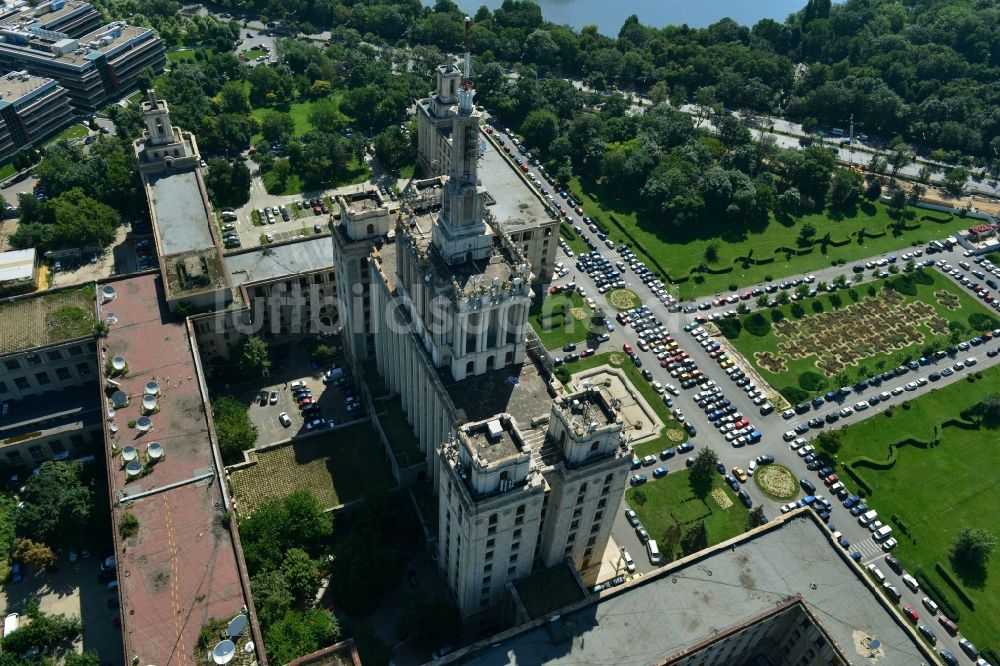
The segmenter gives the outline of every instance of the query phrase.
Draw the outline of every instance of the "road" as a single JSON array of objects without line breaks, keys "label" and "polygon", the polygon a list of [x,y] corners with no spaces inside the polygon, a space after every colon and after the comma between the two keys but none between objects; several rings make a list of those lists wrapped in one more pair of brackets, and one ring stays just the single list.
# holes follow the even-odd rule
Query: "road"
[{"label": "road", "polygon": [[[862,394],[853,392],[838,403],[827,404],[785,421],[778,411],[763,417],[744,392],[718,368],[717,363],[683,328],[696,314],[670,311],[655,297],[650,288],[629,271],[623,275],[627,285],[665,326],[703,371],[713,377],[740,412],[749,418],[763,437],[760,443],[751,447],[734,448],[722,438],[693,399],[694,389],[683,392],[673,400],[697,429],[698,435],[692,438],[697,447],[712,446],[728,470],[737,465],[746,468],[750,460],[762,454],[769,454],[788,467],[800,478],[808,478],[822,491],[822,482],[790,448],[782,435],[801,423],[869,397],[874,393],[900,386],[954,363],[958,359],[949,357],[885,383],[877,390],[870,388]],[[956,639],[948,636],[935,620],[929,618],[921,603],[922,593],[912,593],[884,563],[885,552],[874,542],[868,529],[860,525],[835,497],[830,497],[833,506],[830,521],[850,542],[850,551],[860,551],[862,566],[874,561],[903,596],[900,605],[909,605],[921,612],[921,621],[932,627],[938,636],[938,647],[960,654]],[[844,427],[878,415],[888,406],[919,397],[954,382],[961,381],[970,370],[961,370],[948,377],[892,398],[866,410],[840,419],[836,427]],[[649,562],[644,548],[625,519],[624,506],[616,517],[612,532],[617,543],[631,551],[639,572],[648,572],[655,568]],[[596,285],[586,273],[572,271],[562,281],[573,280],[609,312],[614,310],[598,292]],[[958,354],[961,359],[975,355],[979,362],[972,371],[982,370],[1000,363],[1000,357],[986,357],[987,346],[996,348],[997,340]],[[677,383],[659,364],[653,353],[637,351],[645,368],[651,369],[655,381]],[[619,350],[626,341],[634,346],[636,340],[629,329],[618,325],[601,348]],[[769,518],[779,514],[780,506],[762,495],[751,481],[743,485],[756,505],[763,505]],[[571,219],[608,259],[619,260],[618,254],[606,248],[574,212],[570,211]],[[850,265],[814,271],[815,282],[830,281],[842,274],[853,277]],[[959,261],[965,261],[960,248],[930,256],[936,260],[942,259],[957,267]],[[570,267],[576,261],[564,254],[559,258]],[[865,271],[863,280],[872,280],[872,271]],[[818,430],[812,430],[805,437],[810,440]],[[857,263],[880,259],[885,255],[880,255]],[[898,253],[910,252],[914,248],[904,247]],[[699,302],[711,301],[713,297],[703,297]],[[786,276],[780,280],[791,280],[797,276]],[[753,306],[753,300],[743,302]],[[560,355],[562,350],[551,350]]]}]

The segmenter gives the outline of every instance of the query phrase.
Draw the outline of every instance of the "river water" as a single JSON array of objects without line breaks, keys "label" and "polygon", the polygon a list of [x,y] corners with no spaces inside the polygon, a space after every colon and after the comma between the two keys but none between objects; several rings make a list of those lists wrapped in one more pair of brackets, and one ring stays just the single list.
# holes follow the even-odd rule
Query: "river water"
[{"label": "river water", "polygon": [[[616,38],[621,26],[629,15],[636,14],[642,24],[658,27],[686,24],[693,27],[705,27],[727,16],[741,24],[751,26],[762,18],[771,18],[781,23],[788,15],[805,7],[806,0],[552,0],[534,0],[541,8],[545,19],[557,24],[567,24],[578,30],[586,25],[596,24],[600,33]],[[471,15],[484,4],[492,10],[498,8],[504,0],[455,0],[456,4]],[[423,0],[426,5],[433,6],[435,0]]]}]

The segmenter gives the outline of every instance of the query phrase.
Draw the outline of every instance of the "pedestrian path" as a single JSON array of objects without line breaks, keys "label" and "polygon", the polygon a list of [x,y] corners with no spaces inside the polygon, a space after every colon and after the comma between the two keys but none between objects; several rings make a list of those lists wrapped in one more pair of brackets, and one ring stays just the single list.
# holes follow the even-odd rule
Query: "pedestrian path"
[{"label": "pedestrian path", "polygon": [[862,553],[862,558],[865,563],[879,558],[885,554],[880,545],[870,536],[862,541],[851,544],[851,550],[856,550]]}]

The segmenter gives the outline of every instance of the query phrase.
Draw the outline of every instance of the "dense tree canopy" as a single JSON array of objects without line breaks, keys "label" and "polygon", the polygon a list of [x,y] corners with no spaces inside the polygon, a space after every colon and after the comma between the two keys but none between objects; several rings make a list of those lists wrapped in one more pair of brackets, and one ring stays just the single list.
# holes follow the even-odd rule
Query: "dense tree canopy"
[{"label": "dense tree canopy", "polygon": [[89,524],[93,508],[93,491],[83,478],[81,464],[73,462],[43,462],[35,475],[29,476],[20,495],[24,503],[14,515],[15,533],[21,538],[43,543],[57,549],[72,544],[83,526]]},{"label": "dense tree canopy", "polygon": [[215,399],[212,404],[213,417],[221,454],[228,463],[237,460],[241,452],[255,445],[257,434],[256,427],[250,418],[246,406],[234,397],[222,395]]}]

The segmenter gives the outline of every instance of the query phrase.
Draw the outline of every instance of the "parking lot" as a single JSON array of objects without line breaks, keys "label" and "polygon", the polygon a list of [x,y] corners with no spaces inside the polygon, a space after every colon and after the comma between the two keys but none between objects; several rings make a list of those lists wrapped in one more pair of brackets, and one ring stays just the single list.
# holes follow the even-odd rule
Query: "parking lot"
[{"label": "parking lot", "polygon": [[[325,374],[330,368],[345,366],[339,359],[321,368],[308,359],[309,344],[298,344],[272,349],[271,383],[246,390],[242,397],[249,406],[249,414],[258,431],[256,446],[263,446],[323,427],[329,427],[329,423],[340,425],[361,417],[364,413],[362,407],[348,407],[349,397],[355,403],[358,399],[355,387],[344,377],[325,383]],[[312,405],[306,413],[299,406],[299,390],[306,390]],[[282,413],[287,414],[289,425],[283,425],[279,418]],[[322,419],[323,424],[308,425]]]},{"label": "parking lot", "polygon": [[78,651],[97,651],[102,664],[120,666],[124,665],[120,629],[113,624],[119,616],[117,592],[107,590],[106,584],[97,580],[99,558],[94,556],[71,563],[62,555],[58,570],[43,575],[32,570],[26,571],[21,583],[7,583],[0,593],[0,604],[4,609],[4,615],[14,612],[23,614],[28,600],[38,600],[40,610],[45,613],[80,617],[83,624],[83,640],[75,645]]}]

